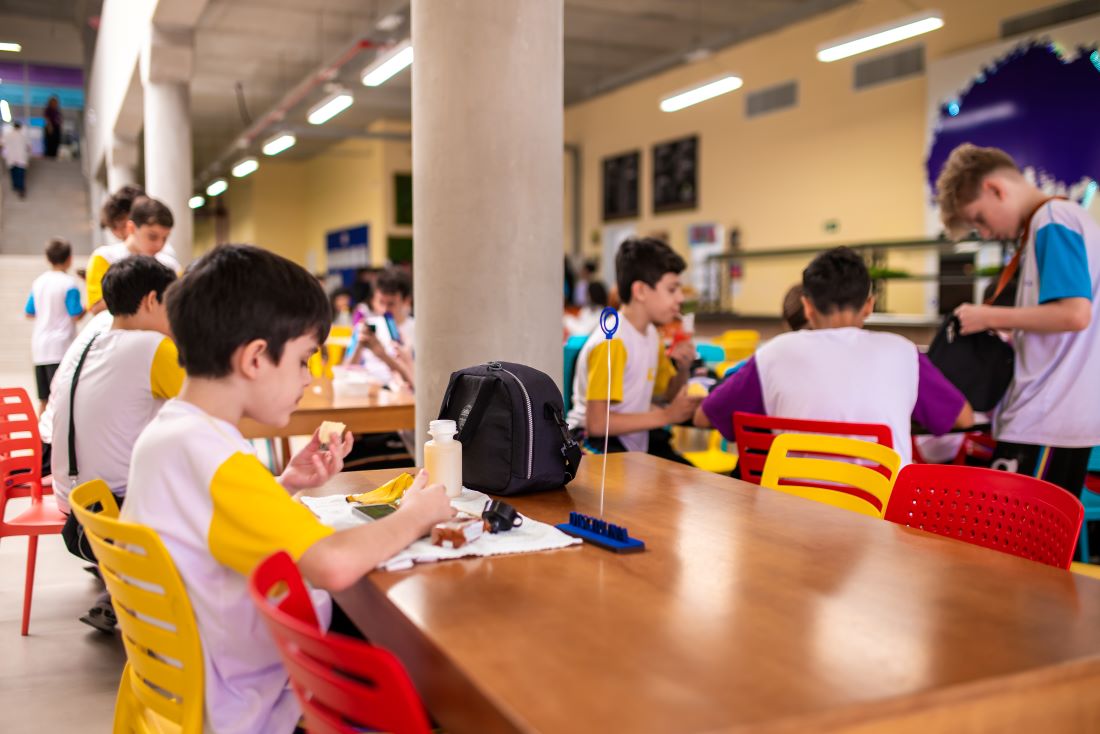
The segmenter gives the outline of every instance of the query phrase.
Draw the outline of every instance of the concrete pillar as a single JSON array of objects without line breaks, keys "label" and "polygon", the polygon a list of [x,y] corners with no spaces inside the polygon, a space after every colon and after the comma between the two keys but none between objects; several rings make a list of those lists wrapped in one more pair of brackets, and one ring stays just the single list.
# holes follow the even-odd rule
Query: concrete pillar
[{"label": "concrete pillar", "polygon": [[107,193],[99,178],[94,176],[89,179],[89,204],[91,227],[91,243],[93,249],[106,244],[109,236],[105,230],[100,225],[100,211],[103,204],[106,199]]},{"label": "concrete pillar", "polygon": [[193,215],[187,203],[192,193],[192,144],[189,82],[193,65],[193,33],[188,29],[162,28],[154,25],[141,57],[144,117],[145,190],[149,195],[164,202],[172,211],[175,223],[169,242],[182,265],[190,262],[193,243]]},{"label": "concrete pillar", "polygon": [[138,148],[136,139],[116,134],[112,136],[111,144],[107,152],[107,186],[109,193],[114,193],[124,186],[137,183],[136,173],[138,162]]},{"label": "concrete pillar", "polygon": [[546,372],[560,384],[562,379],[563,75],[563,0],[412,0],[412,40],[416,51],[412,81],[414,198],[416,203],[414,273],[418,453],[430,420],[435,418],[451,371],[491,360],[522,362]]}]

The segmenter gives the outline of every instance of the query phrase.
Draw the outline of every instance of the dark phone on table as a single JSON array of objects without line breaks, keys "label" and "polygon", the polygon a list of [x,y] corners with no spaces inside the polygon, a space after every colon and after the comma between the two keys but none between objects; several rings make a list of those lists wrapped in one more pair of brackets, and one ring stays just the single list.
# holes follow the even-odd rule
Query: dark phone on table
[{"label": "dark phone on table", "polygon": [[389,311],[384,314],[384,319],[388,329],[391,339],[398,344],[403,344],[401,336],[393,316]]},{"label": "dark phone on table", "polygon": [[374,504],[372,505],[362,505],[354,507],[354,510],[361,513],[373,520],[380,519],[389,515],[396,511],[396,506],[391,504]]}]

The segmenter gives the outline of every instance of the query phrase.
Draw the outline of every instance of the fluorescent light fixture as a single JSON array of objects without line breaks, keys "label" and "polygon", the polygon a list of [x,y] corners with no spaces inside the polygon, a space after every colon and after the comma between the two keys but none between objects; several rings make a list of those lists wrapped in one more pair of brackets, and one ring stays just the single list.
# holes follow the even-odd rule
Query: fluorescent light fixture
[{"label": "fluorescent light fixture", "polygon": [[362,82],[365,86],[372,87],[380,86],[392,77],[413,63],[413,48],[410,41],[406,41],[394,47],[389,53],[381,56],[364,69],[362,76]]},{"label": "fluorescent light fixture", "polygon": [[270,156],[276,155],[292,147],[296,144],[296,138],[293,134],[283,133],[275,136],[266,141],[262,148],[264,154]]},{"label": "fluorescent light fixture", "polygon": [[353,99],[352,95],[346,91],[338,90],[327,97],[310,110],[307,118],[308,122],[315,125],[321,125],[351,106]]},{"label": "fluorescent light fixture", "polygon": [[0,99],[0,119],[5,123],[12,123],[12,118],[9,104],[6,99]]},{"label": "fluorescent light fixture", "polygon": [[205,198],[200,195],[196,195],[189,198],[188,204],[189,208],[193,209],[197,209],[203,207],[205,203]]},{"label": "fluorescent light fixture", "polygon": [[213,197],[219,196],[227,190],[228,184],[224,178],[218,178],[206,187],[206,194]]},{"label": "fluorescent light fixture", "polygon": [[661,111],[670,112],[677,111],[696,104],[735,90],[743,85],[742,78],[735,76],[727,75],[704,84],[675,94],[661,100],[660,107]]},{"label": "fluorescent light fixture", "polygon": [[7,42],[0,42],[0,51],[18,53],[22,50],[21,44],[17,43]]},{"label": "fluorescent light fixture", "polygon": [[823,62],[832,62],[895,43],[939,29],[944,25],[941,13],[937,11],[927,11],[883,26],[876,27],[860,33],[830,42],[818,48],[817,59]]},{"label": "fluorescent light fixture", "polygon": [[248,157],[235,164],[231,170],[232,175],[237,178],[242,178],[247,176],[256,171],[259,167],[259,163],[255,157]]}]

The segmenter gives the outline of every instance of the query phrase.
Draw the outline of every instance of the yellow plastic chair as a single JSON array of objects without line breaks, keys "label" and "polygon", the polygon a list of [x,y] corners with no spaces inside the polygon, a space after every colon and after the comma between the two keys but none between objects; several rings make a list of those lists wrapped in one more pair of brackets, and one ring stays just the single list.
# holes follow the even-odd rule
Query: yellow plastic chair
[{"label": "yellow plastic chair", "polygon": [[[884,514],[902,459],[893,449],[869,441],[831,436],[788,433],[776,437],[770,449],[761,480],[761,485],[858,513],[881,519]],[[848,459],[860,459],[876,466],[854,463]]]},{"label": "yellow plastic chair", "polygon": [[722,334],[718,341],[725,350],[726,361],[735,363],[745,359],[754,353],[760,341],[760,332],[753,330],[728,330]]},{"label": "yellow plastic chair", "polygon": [[711,430],[708,439],[707,450],[682,452],[682,456],[698,468],[720,474],[729,475],[737,465],[738,456],[723,449],[723,438],[717,430]]},{"label": "yellow plastic chair", "polygon": [[201,734],[203,727],[204,699],[203,660],[200,640],[191,605],[184,586],[167,551],[157,534],[148,527],[119,520],[117,503],[105,482],[96,479],[74,488],[69,499],[99,561],[99,567],[114,605],[128,660],[122,675],[115,710],[113,734],[150,734],[154,733]]}]

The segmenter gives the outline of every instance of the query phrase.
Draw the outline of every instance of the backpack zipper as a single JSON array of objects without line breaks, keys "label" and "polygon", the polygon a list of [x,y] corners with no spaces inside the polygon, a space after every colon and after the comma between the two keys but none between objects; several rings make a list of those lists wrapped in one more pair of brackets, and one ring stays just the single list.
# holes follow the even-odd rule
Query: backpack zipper
[{"label": "backpack zipper", "polygon": [[507,374],[514,379],[519,386],[524,398],[527,418],[528,440],[527,469],[526,479],[530,480],[533,472],[533,416],[531,402],[528,392],[522,381],[512,372],[504,368],[500,362],[492,362],[488,365],[490,369],[499,370]]}]

